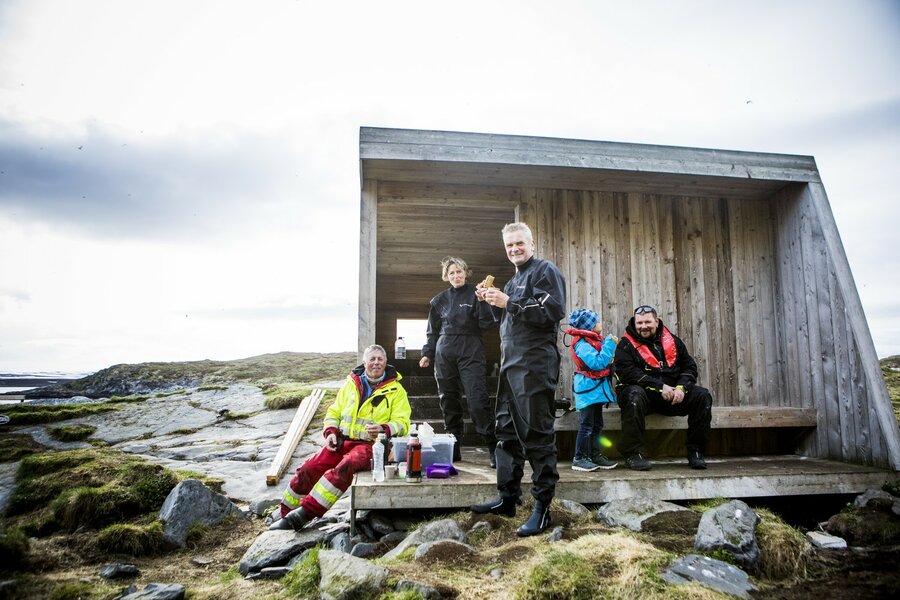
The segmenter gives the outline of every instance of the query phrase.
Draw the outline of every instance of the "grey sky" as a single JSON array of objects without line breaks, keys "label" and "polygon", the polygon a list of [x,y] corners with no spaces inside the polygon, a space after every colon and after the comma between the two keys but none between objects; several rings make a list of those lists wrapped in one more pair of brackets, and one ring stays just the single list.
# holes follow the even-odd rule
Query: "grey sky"
[{"label": "grey sky", "polygon": [[803,154],[817,159],[880,355],[900,354],[900,259],[893,251],[900,214],[900,1],[640,2],[365,2],[223,1],[7,0],[0,4],[0,337],[0,370],[96,369],[118,362],[233,358],[283,350],[333,351],[355,349],[359,194],[358,129],[363,126],[470,131]]}]

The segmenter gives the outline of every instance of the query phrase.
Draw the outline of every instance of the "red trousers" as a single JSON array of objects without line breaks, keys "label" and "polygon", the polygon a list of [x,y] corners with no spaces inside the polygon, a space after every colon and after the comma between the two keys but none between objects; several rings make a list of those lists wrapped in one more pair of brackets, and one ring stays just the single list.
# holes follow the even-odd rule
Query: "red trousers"
[{"label": "red trousers", "polygon": [[323,448],[304,462],[296,471],[284,493],[280,508],[282,517],[292,510],[302,505],[311,516],[322,516],[352,483],[352,477],[357,471],[371,470],[372,442],[357,440],[345,440],[339,450],[333,451]]}]

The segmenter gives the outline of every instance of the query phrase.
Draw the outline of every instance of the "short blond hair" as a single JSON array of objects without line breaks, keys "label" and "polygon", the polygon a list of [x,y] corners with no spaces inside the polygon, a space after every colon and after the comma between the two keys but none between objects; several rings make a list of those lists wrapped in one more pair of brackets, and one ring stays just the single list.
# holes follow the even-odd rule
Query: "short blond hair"
[{"label": "short blond hair", "polygon": [[501,234],[504,236],[509,233],[517,232],[521,232],[525,235],[526,239],[529,243],[533,241],[533,235],[529,226],[523,222],[507,223],[502,229]]},{"label": "short blond hair", "polygon": [[442,270],[442,281],[449,281],[448,274],[449,268],[453,265],[457,265],[463,270],[466,277],[467,278],[471,277],[472,273],[466,262],[461,258],[450,256],[448,256],[441,260]]}]

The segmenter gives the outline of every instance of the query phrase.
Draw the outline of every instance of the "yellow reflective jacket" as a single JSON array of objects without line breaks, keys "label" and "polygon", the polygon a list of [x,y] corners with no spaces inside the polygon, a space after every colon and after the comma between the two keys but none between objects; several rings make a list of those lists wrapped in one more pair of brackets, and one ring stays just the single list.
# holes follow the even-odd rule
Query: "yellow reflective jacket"
[{"label": "yellow reflective jacket", "polygon": [[360,365],[351,371],[344,385],[340,390],[334,403],[328,408],[324,421],[324,435],[339,431],[346,438],[371,441],[366,432],[366,425],[379,424],[384,426],[387,437],[406,435],[409,429],[411,410],[406,391],[399,382],[402,377],[393,366],[387,365],[383,381],[372,390],[369,397],[360,401],[364,388],[360,378],[364,376],[364,366]]}]

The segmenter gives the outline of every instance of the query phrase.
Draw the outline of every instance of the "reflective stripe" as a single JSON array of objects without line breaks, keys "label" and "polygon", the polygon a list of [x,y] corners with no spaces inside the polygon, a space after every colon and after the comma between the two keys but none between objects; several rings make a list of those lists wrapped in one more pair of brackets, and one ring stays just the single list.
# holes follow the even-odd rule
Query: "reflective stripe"
[{"label": "reflective stripe", "polygon": [[285,490],[283,494],[282,501],[288,506],[292,509],[298,508],[302,500],[302,496],[296,495],[288,485]]},{"label": "reflective stripe", "polygon": [[334,504],[343,493],[343,491],[337,488],[323,476],[317,482],[311,491],[309,495],[319,503],[323,508],[328,509]]}]

